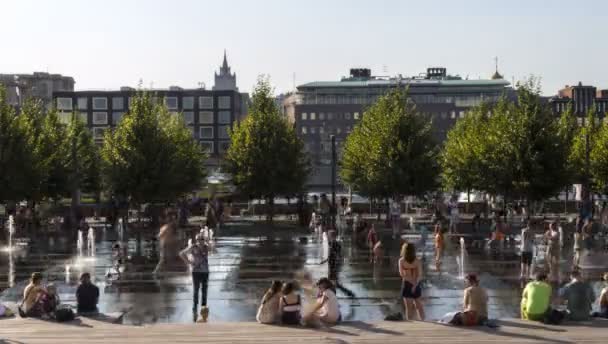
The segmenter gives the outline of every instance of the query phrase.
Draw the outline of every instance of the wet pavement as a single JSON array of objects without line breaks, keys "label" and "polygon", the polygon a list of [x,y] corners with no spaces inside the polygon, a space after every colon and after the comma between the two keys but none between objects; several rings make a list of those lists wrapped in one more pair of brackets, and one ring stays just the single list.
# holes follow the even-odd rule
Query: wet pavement
[{"label": "wet pavement", "polygon": [[[99,226],[96,230],[95,256],[91,258],[85,248],[82,258],[78,255],[75,241],[67,238],[38,238],[24,242],[11,252],[0,251],[0,278],[4,289],[0,300],[17,302],[29,275],[35,271],[43,271],[49,282],[57,284],[62,302],[73,304],[78,275],[85,271],[92,273],[94,281],[101,289],[99,311],[106,313],[126,312],[123,322],[133,324],[164,322],[192,322],[192,292],[190,276],[184,272],[175,272],[156,278],[152,273],[158,260],[156,242],[152,237],[139,243],[131,237],[128,251],[131,259],[120,279],[106,277],[113,267],[112,248],[118,237],[116,230]],[[297,280],[301,286],[305,304],[314,301],[312,281],[326,275],[328,267],[319,264],[326,252],[322,239],[308,232],[291,228],[277,228],[272,233],[246,222],[229,224],[215,240],[210,258],[210,276],[208,293],[209,321],[254,321],[259,301],[272,280]],[[338,291],[342,315],[345,320],[374,321],[381,320],[388,314],[402,310],[402,304],[399,298],[400,284],[397,268],[399,240],[384,240],[387,256],[382,264],[370,264],[368,250],[354,245],[348,235],[341,239],[345,258],[340,275],[340,282],[355,294],[354,300]],[[519,257],[511,249],[500,255],[492,255],[482,250],[466,252],[464,272],[478,272],[482,286],[488,290],[490,316],[495,318],[518,317],[521,286],[519,279]],[[422,253],[425,264],[425,283],[423,301],[428,319],[438,319],[447,312],[460,309],[464,284],[459,266],[461,252],[457,244],[450,245],[444,258],[443,273],[434,272],[433,252],[430,239]],[[418,243],[420,237],[413,235],[405,238]],[[569,259],[565,253],[561,266],[567,266]]]}]

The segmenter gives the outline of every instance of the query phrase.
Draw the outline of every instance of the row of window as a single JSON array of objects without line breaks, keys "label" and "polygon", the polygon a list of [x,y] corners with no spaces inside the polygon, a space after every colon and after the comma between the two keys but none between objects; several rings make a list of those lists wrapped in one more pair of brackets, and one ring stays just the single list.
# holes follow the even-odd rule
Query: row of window
[{"label": "row of window", "polygon": [[323,126],[317,127],[313,126],[309,127],[305,126],[301,126],[301,133],[304,134],[311,134],[313,135],[318,133],[319,134],[335,134],[350,133],[352,129],[352,127],[351,126],[347,126],[343,128],[339,126],[334,127],[332,126]]},{"label": "row of window", "polygon": [[[232,124],[231,111],[218,111],[217,122],[215,119],[214,112],[210,111],[200,111],[198,114],[198,124],[212,124],[216,123],[223,124]],[[92,125],[107,125],[110,121],[108,112],[93,112],[92,121]],[[195,124],[195,112],[191,111],[182,112],[185,124],[190,125]],[[111,113],[111,122],[114,126],[119,123],[125,113],[118,111]],[[69,112],[60,112],[59,116],[64,123],[68,123],[73,115]],[[82,112],[77,114],[85,124],[89,124],[87,113]],[[180,115],[176,112],[172,112],[173,115]]]},{"label": "row of window", "polygon": [[[212,141],[200,141],[200,144],[204,151],[209,152],[207,153],[213,154],[214,152],[214,142]],[[218,144],[218,150],[219,154],[223,154],[227,151],[230,146],[230,141],[219,141]]]},{"label": "row of window", "polygon": [[[216,127],[205,126],[198,128],[199,134],[199,139],[212,139],[216,138],[221,139],[229,139],[228,131],[231,126],[217,126],[217,138],[215,131]],[[103,139],[105,131],[110,127],[93,127],[91,129],[95,140],[99,140]],[[192,136],[196,138],[196,128],[191,128],[192,132]]]},{"label": "row of window", "polygon": [[[109,110],[109,98],[111,101],[113,110],[125,110],[124,97],[91,97],[92,110]],[[56,100],[57,109],[70,111],[74,109],[73,104],[73,99],[68,97],[58,97]],[[198,96],[198,109],[214,109],[214,96]],[[195,97],[191,96],[181,97],[181,109],[187,110],[191,110],[195,108]],[[175,110],[179,109],[179,97],[164,97],[162,99],[169,110]],[[231,96],[218,96],[217,101],[218,109],[231,109]],[[87,110],[89,107],[89,98],[85,97],[78,97],[76,106],[78,110]],[[130,107],[133,97],[128,97],[128,103]],[[153,102],[157,102],[159,98],[153,97]]]},{"label": "row of window", "polygon": [[351,113],[347,112],[348,113],[334,113],[330,112],[326,113],[321,112],[317,114],[313,112],[309,113],[301,113],[301,120],[317,120],[317,119],[321,121],[326,120],[333,120],[335,119],[340,120],[344,119],[345,120],[352,120],[350,119],[358,120],[360,117],[360,113],[358,112]]},{"label": "row of window", "polygon": [[[595,102],[595,104],[596,112],[601,113],[607,112],[608,110],[608,102]],[[570,104],[565,102],[557,102],[555,106],[556,111],[559,112],[563,112],[567,110],[568,106],[570,106]],[[577,103],[573,103],[573,109],[576,110],[574,106]],[[587,107],[584,108],[588,109]]]},{"label": "row of window", "polygon": [[[469,106],[474,106],[478,105],[484,101],[493,101],[498,100],[498,96],[492,93],[486,94],[485,93],[472,95],[459,95],[455,96],[445,95],[419,94],[409,95],[409,99],[418,104],[453,104],[464,107]],[[303,95],[299,103],[312,105],[323,104],[333,105],[334,104],[370,104],[375,103],[382,94],[359,94],[345,95],[317,94],[313,93]]]}]

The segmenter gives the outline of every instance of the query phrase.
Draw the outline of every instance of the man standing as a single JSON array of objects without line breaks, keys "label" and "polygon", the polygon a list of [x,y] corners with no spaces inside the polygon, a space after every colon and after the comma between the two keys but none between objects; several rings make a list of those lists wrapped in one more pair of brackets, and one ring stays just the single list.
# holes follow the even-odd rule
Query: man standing
[{"label": "man standing", "polygon": [[595,294],[592,287],[587,282],[583,280],[579,271],[575,269],[571,273],[571,282],[569,283],[560,290],[560,298],[567,303],[567,308],[568,312],[567,319],[575,321],[584,321],[589,319],[592,309],[592,305],[595,300]]},{"label": "man standing", "polygon": [[208,260],[208,246],[205,241],[204,235],[200,233],[195,236],[196,243],[182,250],[179,255],[184,262],[189,266],[192,273],[193,293],[193,315],[196,316],[199,297],[199,290],[201,290],[201,317],[203,322],[206,322],[209,310],[207,306],[207,293],[209,273]]},{"label": "man standing", "polygon": [[401,204],[399,199],[396,195],[392,201],[390,208],[391,222],[393,234],[393,239],[396,239],[400,232],[401,208]]},{"label": "man standing", "polygon": [[534,236],[531,229],[531,220],[527,220],[527,226],[522,229],[521,236],[521,241],[520,245],[521,251],[521,274],[520,276],[522,280],[530,278],[530,269],[533,258]]},{"label": "man standing", "polygon": [[327,232],[328,242],[328,255],[326,259],[321,262],[321,264],[328,263],[328,279],[335,283],[336,288],[340,289],[344,293],[350,297],[354,299],[354,293],[339,283],[339,271],[342,259],[341,244],[337,241],[336,237],[336,233],[333,229]]}]

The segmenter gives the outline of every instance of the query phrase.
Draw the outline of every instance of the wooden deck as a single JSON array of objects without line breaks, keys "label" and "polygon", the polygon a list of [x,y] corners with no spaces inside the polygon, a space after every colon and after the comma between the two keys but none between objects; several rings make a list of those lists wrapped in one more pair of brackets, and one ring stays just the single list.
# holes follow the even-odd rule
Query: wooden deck
[{"label": "wooden deck", "polygon": [[113,324],[84,318],[78,319],[71,323],[60,324],[31,319],[0,319],[0,344],[41,343],[130,343],[134,344],[169,343],[336,343],[379,343],[383,344],[398,343],[547,343],[605,343],[608,335],[608,321],[600,320],[579,324],[566,324],[559,326],[551,326],[519,320],[501,320],[499,329],[479,328],[460,328],[427,322],[380,322],[373,324],[361,322],[347,322],[330,329],[309,329],[262,325],[251,322],[228,323],[186,324],[159,324],[139,327]]}]

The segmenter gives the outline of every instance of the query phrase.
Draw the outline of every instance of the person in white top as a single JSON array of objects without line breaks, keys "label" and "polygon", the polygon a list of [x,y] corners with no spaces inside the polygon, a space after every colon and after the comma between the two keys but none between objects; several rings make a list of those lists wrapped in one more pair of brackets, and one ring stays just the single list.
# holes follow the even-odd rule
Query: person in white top
[{"label": "person in white top", "polygon": [[531,271],[530,270],[533,258],[533,253],[534,243],[535,237],[531,230],[532,223],[530,219],[529,221],[528,219],[527,226],[522,229],[521,234],[521,242],[520,246],[521,252],[521,278],[526,279],[530,278]]},{"label": "person in white top", "polygon": [[321,325],[330,326],[337,324],[341,319],[338,301],[334,291],[333,283],[327,278],[322,278],[318,281],[317,285],[319,289],[319,293],[315,304],[308,314],[304,316],[303,320],[305,325],[310,326],[317,327]]},{"label": "person in white top", "polygon": [[398,198],[396,196],[392,201],[390,208],[391,221],[393,234],[393,238],[396,238],[400,231],[401,208],[401,204]]}]

